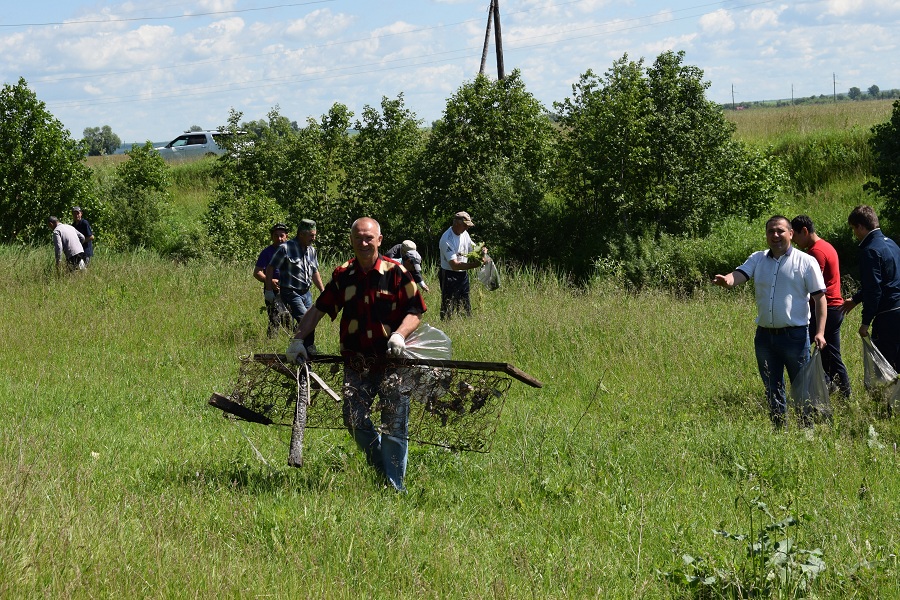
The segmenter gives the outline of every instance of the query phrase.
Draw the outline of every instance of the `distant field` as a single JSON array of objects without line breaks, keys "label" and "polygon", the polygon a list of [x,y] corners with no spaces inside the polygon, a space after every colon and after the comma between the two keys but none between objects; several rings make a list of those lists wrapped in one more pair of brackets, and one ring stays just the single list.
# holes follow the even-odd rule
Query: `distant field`
[{"label": "distant field", "polygon": [[874,125],[889,120],[892,110],[893,100],[872,100],[874,101],[842,102],[831,104],[800,105],[788,107],[754,108],[739,111],[725,110],[726,118],[737,125],[736,136],[741,140],[752,143],[773,142],[785,135],[798,135],[803,136],[816,133],[851,130],[855,128],[868,129]]}]

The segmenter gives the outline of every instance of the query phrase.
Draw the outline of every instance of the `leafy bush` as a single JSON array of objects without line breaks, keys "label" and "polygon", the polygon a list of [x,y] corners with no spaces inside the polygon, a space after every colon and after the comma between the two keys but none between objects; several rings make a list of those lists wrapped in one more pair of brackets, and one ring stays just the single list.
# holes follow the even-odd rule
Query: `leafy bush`
[{"label": "leafy bush", "polygon": [[600,257],[627,238],[639,238],[647,235],[704,236],[724,217],[732,215],[753,219],[767,208],[784,179],[776,161],[751,150],[731,138],[735,127],[725,119],[717,105],[704,98],[709,82],[702,82],[702,70],[682,64],[684,53],[661,53],[652,66],[645,69],[642,61],[629,61],[626,54],[601,78],[588,70],[573,87],[573,97],[556,104],[564,132],[560,141],[559,192],[562,202],[559,231],[569,246],[562,250],[575,270],[582,274]]},{"label": "leafy bush", "polygon": [[878,178],[878,182],[870,182],[867,186],[885,198],[884,215],[896,221],[900,221],[900,100],[893,103],[893,110],[890,120],[873,127],[870,143],[875,162],[874,173]]},{"label": "leafy bush", "polygon": [[869,147],[869,132],[858,128],[854,128],[848,131],[828,131],[804,137],[794,136],[783,138],[771,147],[768,153],[780,159],[788,175],[791,186],[795,191],[805,193],[815,192],[830,184],[843,179],[868,176],[874,168],[873,157]]},{"label": "leafy bush", "polygon": [[5,84],[0,92],[0,222],[4,223],[0,231],[0,243],[33,242],[47,238],[46,218],[53,214],[61,217],[68,214],[72,206],[79,205],[87,210],[94,205],[95,196],[91,181],[91,172],[83,163],[84,151],[81,145],[73,139],[61,123],[46,110],[46,105],[29,89],[25,80],[21,77],[16,85]]},{"label": "leafy bush", "polygon": [[517,69],[503,80],[493,81],[482,75],[461,87],[448,101],[441,119],[435,123],[419,166],[420,199],[415,205],[416,216],[425,227],[424,236],[435,243],[456,211],[467,210],[478,225],[477,235],[503,255],[520,260],[535,260],[530,243],[544,232],[541,203],[548,186],[553,155],[554,130],[544,108],[526,89],[520,73]]},{"label": "leafy bush", "polygon": [[250,192],[246,195],[237,195],[237,191],[231,196],[221,189],[203,217],[211,251],[214,255],[228,260],[248,262],[254,260],[263,247],[269,243],[269,229],[273,223],[286,220],[282,209],[275,200],[267,196],[261,191]]},{"label": "leafy bush", "polygon": [[140,247],[160,250],[160,239],[165,235],[163,219],[169,211],[171,202],[169,191],[168,168],[163,159],[154,151],[151,143],[147,142],[144,146],[135,146],[127,152],[128,160],[118,165],[111,176],[100,179],[99,186],[102,201],[93,214],[98,225],[98,231],[103,232],[105,245],[114,251]]}]

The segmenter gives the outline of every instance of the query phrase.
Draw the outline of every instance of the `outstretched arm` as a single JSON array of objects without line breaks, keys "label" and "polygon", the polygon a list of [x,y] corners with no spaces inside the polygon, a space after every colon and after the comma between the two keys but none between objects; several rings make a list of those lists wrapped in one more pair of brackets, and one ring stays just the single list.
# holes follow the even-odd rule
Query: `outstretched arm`
[{"label": "outstretched arm", "polygon": [[748,281],[748,278],[740,271],[736,270],[726,275],[716,274],[713,282],[715,285],[729,289]]}]

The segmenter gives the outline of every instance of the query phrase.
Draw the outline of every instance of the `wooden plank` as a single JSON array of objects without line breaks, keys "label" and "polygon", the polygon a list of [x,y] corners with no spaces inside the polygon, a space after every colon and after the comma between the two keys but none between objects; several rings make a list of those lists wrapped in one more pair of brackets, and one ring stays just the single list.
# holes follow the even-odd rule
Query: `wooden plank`
[{"label": "wooden plank", "polygon": [[208,402],[211,405],[227,413],[247,421],[268,425],[274,422],[267,417],[231,400],[225,396],[214,392]]},{"label": "wooden plank", "polygon": [[[383,364],[402,366],[427,366],[503,372],[517,380],[535,388],[542,388],[542,383],[533,377],[509,363],[429,359],[387,358],[382,360]],[[253,355],[252,360],[274,366],[287,364],[287,360],[284,354],[259,353]],[[314,365],[318,363],[327,364],[342,363],[346,360],[343,356],[324,355],[311,356],[310,363]]]}]

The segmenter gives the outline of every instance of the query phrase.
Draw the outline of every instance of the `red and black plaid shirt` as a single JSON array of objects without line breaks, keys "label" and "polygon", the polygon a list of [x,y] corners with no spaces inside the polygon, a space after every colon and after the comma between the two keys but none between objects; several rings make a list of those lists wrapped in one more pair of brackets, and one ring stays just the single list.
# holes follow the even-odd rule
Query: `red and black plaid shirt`
[{"label": "red and black plaid shirt", "polygon": [[314,306],[335,320],[338,312],[342,312],[340,324],[340,346],[342,355],[382,356],[387,352],[387,341],[408,314],[423,314],[426,310],[425,303],[410,273],[396,262],[379,255],[372,269],[365,274],[354,258],[333,270],[332,278],[316,301]]}]

